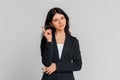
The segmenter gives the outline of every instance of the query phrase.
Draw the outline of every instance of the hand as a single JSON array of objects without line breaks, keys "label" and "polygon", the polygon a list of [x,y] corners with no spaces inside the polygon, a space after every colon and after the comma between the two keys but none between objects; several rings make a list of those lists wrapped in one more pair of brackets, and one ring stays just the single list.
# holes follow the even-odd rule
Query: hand
[{"label": "hand", "polygon": [[56,71],[56,65],[57,64],[53,63],[48,67],[44,67],[43,70],[43,72],[50,75],[51,74]]},{"label": "hand", "polygon": [[52,30],[50,29],[45,30],[44,26],[43,28],[42,26],[43,34],[46,38],[48,42],[52,42]]}]

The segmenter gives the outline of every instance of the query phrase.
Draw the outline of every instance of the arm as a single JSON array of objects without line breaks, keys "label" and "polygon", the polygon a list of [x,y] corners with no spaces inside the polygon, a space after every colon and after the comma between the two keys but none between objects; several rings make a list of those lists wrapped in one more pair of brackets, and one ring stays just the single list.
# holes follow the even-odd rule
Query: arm
[{"label": "arm", "polygon": [[45,64],[43,65],[47,67],[51,65],[52,61],[52,55],[53,57],[52,53],[53,49],[52,51],[53,47],[53,43],[52,42],[48,42],[44,36],[41,41],[41,46],[40,44],[41,49],[42,63]]},{"label": "arm", "polygon": [[72,71],[76,71],[81,69],[82,65],[81,52],[80,53],[79,43],[77,39],[75,37],[74,42],[74,46],[73,44],[74,48],[73,51],[74,49],[73,60],[72,62],[60,62],[56,63],[56,67],[57,67],[56,71],[59,72]]}]

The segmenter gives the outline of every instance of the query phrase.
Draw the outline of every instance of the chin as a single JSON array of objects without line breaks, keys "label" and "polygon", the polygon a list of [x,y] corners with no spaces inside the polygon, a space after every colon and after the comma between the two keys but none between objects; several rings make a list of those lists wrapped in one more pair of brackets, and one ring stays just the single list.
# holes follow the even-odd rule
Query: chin
[{"label": "chin", "polygon": [[65,29],[63,28],[59,29],[56,30],[62,31]]}]

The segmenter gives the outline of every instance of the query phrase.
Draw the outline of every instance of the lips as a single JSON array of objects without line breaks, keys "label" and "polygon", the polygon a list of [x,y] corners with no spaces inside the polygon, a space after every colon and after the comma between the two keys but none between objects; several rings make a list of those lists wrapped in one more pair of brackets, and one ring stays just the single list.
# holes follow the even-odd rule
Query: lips
[{"label": "lips", "polygon": [[64,27],[64,25],[60,25],[59,27]]}]

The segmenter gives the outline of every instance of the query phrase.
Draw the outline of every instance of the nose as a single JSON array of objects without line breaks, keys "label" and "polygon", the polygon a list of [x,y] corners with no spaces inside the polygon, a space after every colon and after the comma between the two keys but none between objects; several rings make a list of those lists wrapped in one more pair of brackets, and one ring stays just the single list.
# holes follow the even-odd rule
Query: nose
[{"label": "nose", "polygon": [[59,20],[59,24],[63,23],[62,22],[62,20]]}]

